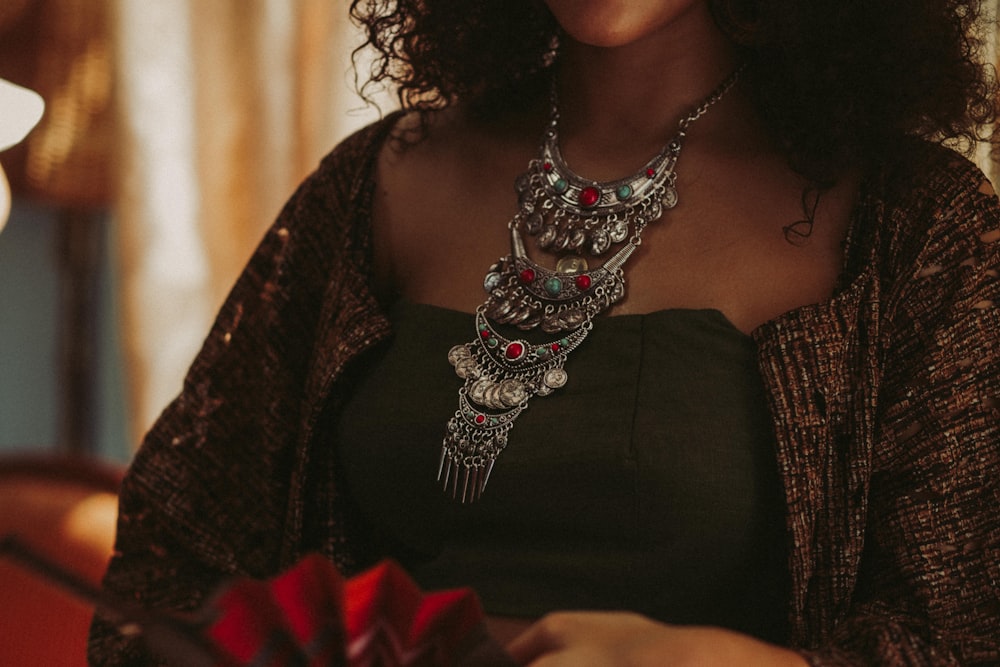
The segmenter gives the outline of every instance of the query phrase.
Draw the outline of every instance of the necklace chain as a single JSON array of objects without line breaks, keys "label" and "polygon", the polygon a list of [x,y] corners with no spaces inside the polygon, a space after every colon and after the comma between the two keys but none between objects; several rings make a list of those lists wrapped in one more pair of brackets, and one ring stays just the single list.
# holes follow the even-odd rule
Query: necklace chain
[{"label": "necklace chain", "polygon": [[638,230],[631,230],[632,234],[660,217],[663,209],[673,208],[678,202],[674,168],[689,126],[721,100],[737,81],[742,71],[740,66],[679,122],[676,134],[664,145],[660,152],[633,174],[613,181],[600,182],[578,176],[565,162],[559,144],[559,110],[556,84],[552,86],[550,119],[542,144],[540,158],[529,165],[529,170],[516,180],[516,186],[521,204],[519,213],[510,224],[520,226],[535,239],[539,249],[557,254],[565,252],[601,256],[629,237],[628,222],[634,222]]},{"label": "necklace chain", "polygon": [[745,62],[736,69],[714,90],[701,103],[698,107],[679,121],[679,131],[684,132],[690,124],[702,117],[708,110],[723,98],[726,94],[735,84],[741,75],[746,66]]},{"label": "necklace chain", "polygon": [[[458,409],[448,421],[441,451],[438,479],[453,498],[469,503],[480,498],[513,425],[532,397],[549,395],[566,384],[565,361],[593,329],[593,319],[625,296],[624,266],[640,245],[643,229],[678,204],[675,168],[688,127],[700,118],[732,88],[743,70],[740,66],[679,123],[676,135],[637,173],[615,181],[599,182],[578,177],[564,162],[558,144],[558,106],[553,86],[551,118],[538,157],[515,182],[520,207],[509,224],[512,251],[489,268],[483,283],[488,298],[476,311],[476,335],[472,341],[452,347],[447,358],[464,384],[459,390]],[[537,263],[527,255],[522,232],[533,235],[541,248],[561,256],[554,270]],[[540,341],[511,336],[499,328],[505,325],[528,332],[537,328],[554,337]],[[602,265],[591,269],[584,255],[601,256],[618,247]]]}]

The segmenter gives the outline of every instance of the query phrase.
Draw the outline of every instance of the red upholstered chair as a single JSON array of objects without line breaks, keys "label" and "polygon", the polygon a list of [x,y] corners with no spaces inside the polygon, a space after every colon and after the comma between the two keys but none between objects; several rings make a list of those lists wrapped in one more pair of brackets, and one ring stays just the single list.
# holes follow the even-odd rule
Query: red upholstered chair
[{"label": "red upholstered chair", "polygon": [[[15,534],[24,545],[95,584],[99,582],[113,547],[117,506],[117,493],[123,470],[93,461],[74,459],[0,456],[0,536]],[[49,667],[84,666],[86,638],[93,609],[62,590],[25,571],[8,560],[0,559],[0,665],[11,667],[43,665]]]}]

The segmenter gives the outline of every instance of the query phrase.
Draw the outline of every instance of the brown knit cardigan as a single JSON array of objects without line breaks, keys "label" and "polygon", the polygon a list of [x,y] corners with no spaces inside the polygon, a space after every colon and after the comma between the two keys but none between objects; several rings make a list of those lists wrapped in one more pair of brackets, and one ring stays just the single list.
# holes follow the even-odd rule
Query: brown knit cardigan
[{"label": "brown knit cardigan", "polygon": [[[1000,664],[1000,302],[1000,207],[976,167],[946,149],[916,142],[900,146],[899,159],[866,181],[846,246],[843,278],[831,300],[790,311],[753,332],[770,401],[786,498],[791,581],[790,642],[816,665],[921,665]],[[366,547],[365,530],[347,498],[338,498],[333,421],[356,376],[365,366],[365,351],[391,335],[390,325],[372,294],[369,219],[375,159],[392,118],[358,132],[335,149],[289,201],[234,288],[187,377],[181,395],[167,408],[139,450],[122,488],[117,547],[104,582],[108,589],[158,609],[196,608],[222,579],[235,575],[265,578],[287,568],[309,551],[321,551],[350,574],[380,558]],[[150,664],[140,648],[97,619],[91,634],[90,657],[94,664]]]}]

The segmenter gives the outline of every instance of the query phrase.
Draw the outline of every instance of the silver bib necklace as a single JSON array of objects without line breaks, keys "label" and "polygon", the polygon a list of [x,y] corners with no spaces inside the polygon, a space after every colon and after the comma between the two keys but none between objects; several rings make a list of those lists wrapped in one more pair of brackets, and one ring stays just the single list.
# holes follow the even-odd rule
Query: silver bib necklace
[{"label": "silver bib necklace", "polygon": [[[675,169],[689,126],[709,110],[733,87],[742,71],[739,67],[678,124],[677,134],[638,173],[615,181],[599,182],[578,177],[565,163],[558,144],[558,103],[553,91],[551,115],[539,155],[514,182],[520,207],[510,222],[511,252],[490,267],[483,284],[488,297],[475,313],[475,337],[470,342],[452,347],[447,356],[463,384],[458,393],[458,408],[447,424],[437,478],[447,493],[464,503],[477,500],[484,490],[515,421],[535,396],[547,396],[565,385],[569,377],[563,367],[569,354],[582,343],[593,327],[593,319],[625,296],[624,265],[640,245],[644,229],[678,204]],[[542,266],[527,255],[523,234],[533,236],[539,248],[559,256],[555,269]],[[497,329],[502,324],[526,331],[539,328],[551,338],[540,343],[506,336]],[[611,255],[597,266],[597,260]]]}]

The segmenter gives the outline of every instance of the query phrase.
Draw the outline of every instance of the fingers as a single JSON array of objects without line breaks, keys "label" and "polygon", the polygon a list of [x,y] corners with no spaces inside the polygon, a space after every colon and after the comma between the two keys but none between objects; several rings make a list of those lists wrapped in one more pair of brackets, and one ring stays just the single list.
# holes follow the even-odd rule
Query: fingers
[{"label": "fingers", "polygon": [[528,665],[543,655],[557,651],[566,646],[566,635],[572,631],[568,626],[574,623],[570,614],[553,613],[544,617],[532,625],[509,643],[506,648],[507,652],[521,665]]},{"label": "fingers", "polygon": [[608,652],[614,652],[621,639],[620,633],[631,634],[635,620],[641,618],[633,614],[618,612],[555,612],[545,616],[508,644],[507,651],[520,664],[535,667],[554,667],[561,665],[580,667],[609,664],[606,656]]},{"label": "fingers", "polygon": [[561,612],[547,615],[508,644],[507,651],[517,663],[531,667],[605,667],[612,665],[727,667],[734,665],[790,665],[805,667],[806,663],[799,653],[735,632],[718,628],[690,626],[674,626],[653,621],[637,614],[626,612]]}]

